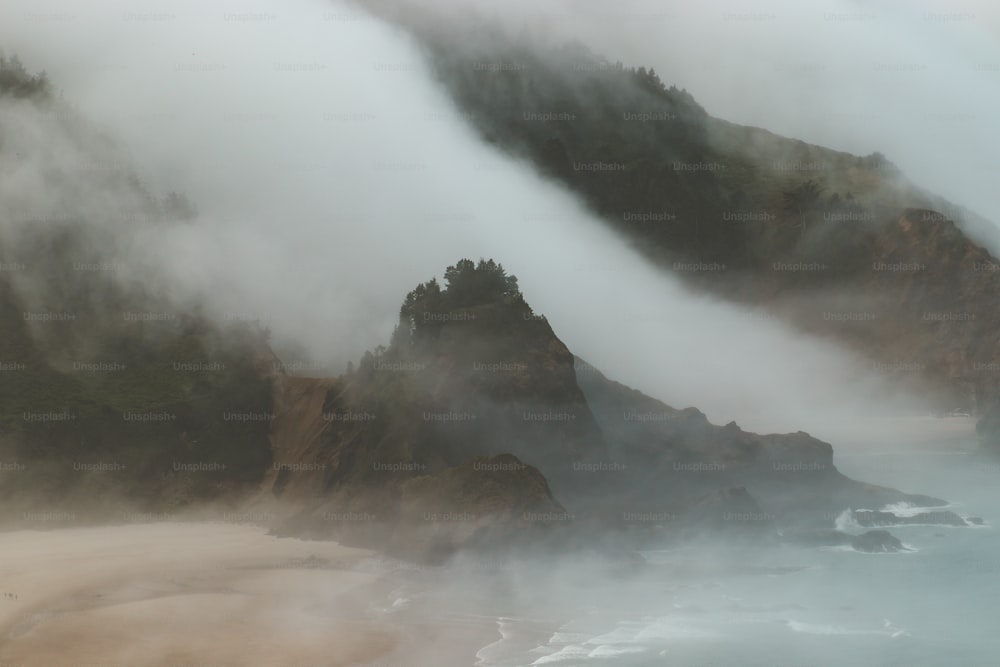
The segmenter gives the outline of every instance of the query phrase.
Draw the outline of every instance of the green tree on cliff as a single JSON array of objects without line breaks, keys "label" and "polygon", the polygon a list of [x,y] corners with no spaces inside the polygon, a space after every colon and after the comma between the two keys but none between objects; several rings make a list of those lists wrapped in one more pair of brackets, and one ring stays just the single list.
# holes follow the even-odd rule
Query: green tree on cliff
[{"label": "green tree on cliff", "polygon": [[469,259],[461,259],[454,265],[447,267],[444,273],[444,288],[434,279],[420,284],[408,293],[400,309],[399,322],[393,334],[393,347],[423,339],[433,338],[445,323],[458,318],[461,311],[483,305],[498,304],[520,306],[524,303],[516,277],[507,274],[503,266],[492,259],[480,259],[478,264]]}]

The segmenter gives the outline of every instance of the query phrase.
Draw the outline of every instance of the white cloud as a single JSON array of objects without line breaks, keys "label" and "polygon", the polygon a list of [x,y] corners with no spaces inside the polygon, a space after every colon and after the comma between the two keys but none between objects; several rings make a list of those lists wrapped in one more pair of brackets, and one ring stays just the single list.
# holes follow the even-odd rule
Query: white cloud
[{"label": "white cloud", "polygon": [[[179,228],[144,239],[151,276],[159,265],[182,296],[206,295],[217,313],[257,314],[271,326],[279,343],[303,345],[316,360],[340,368],[367,348],[387,340],[405,292],[463,256],[496,258],[519,277],[526,296],[572,350],[616,378],[678,406],[697,405],[713,419],[775,430],[806,429],[830,438],[856,413],[873,410],[872,399],[887,393],[879,379],[846,353],[734,308],[691,294],[647,264],[587,212],[573,196],[480,142],[433,80],[412,41],[399,31],[342,5],[300,0],[279,5],[266,2],[237,5],[244,18],[191,2],[142,5],[149,18],[128,17],[132,3],[104,1],[76,19],[3,23],[0,37],[32,67],[45,67],[69,98],[128,144],[146,178],[161,190],[178,189],[192,196],[203,215],[201,227]],[[787,77],[759,75],[761,82],[728,99],[721,95],[735,78],[721,74],[740,31],[713,33],[718,16],[675,6],[706,33],[699,70],[670,59],[684,44],[667,47],[640,37],[649,25],[607,26],[599,50],[650,64],[691,90],[719,115],[796,127],[796,114],[763,113],[780,106],[766,87],[785,80],[782,99],[795,108]],[[8,15],[36,11],[36,5],[16,1],[4,10]],[[597,24],[583,20],[572,29],[583,35]],[[818,104],[815,90],[803,92],[803,103]],[[808,127],[814,137],[822,122]]]}]

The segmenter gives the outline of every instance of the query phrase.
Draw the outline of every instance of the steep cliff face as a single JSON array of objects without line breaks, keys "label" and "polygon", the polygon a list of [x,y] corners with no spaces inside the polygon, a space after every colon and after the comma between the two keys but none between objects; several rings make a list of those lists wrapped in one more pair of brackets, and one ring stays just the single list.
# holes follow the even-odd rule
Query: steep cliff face
[{"label": "steep cliff face", "polygon": [[279,499],[292,502],[314,497],[324,491],[326,483],[326,458],[323,450],[332,424],[324,408],[328,395],[336,384],[337,380],[289,376],[283,373],[276,373],[273,380],[274,415],[269,434],[273,460],[262,481],[262,490]]},{"label": "steep cliff face", "polygon": [[499,551],[513,547],[537,547],[553,540],[553,527],[564,526],[573,518],[553,497],[544,476],[512,455],[506,454],[491,458],[479,457],[434,475],[414,477],[402,486],[398,522],[388,542],[388,551],[402,556],[424,560],[440,560],[462,549],[491,553],[495,557]]},{"label": "steep cliff face", "polygon": [[483,548],[487,545],[545,543],[561,538],[599,543],[603,536],[627,533],[646,541],[722,530],[757,536],[777,525],[830,520],[845,508],[878,506],[902,500],[928,505],[939,501],[852,482],[833,467],[831,446],[804,433],[756,435],[733,425],[713,426],[697,408],[676,409],[609,379],[568,351],[543,318],[535,315],[500,265],[482,261],[477,265],[463,261],[446,271],[447,287],[425,282],[407,296],[391,345],[365,357],[357,369],[336,380],[278,377],[277,413],[271,432],[277,471],[270,472],[263,488],[269,497],[292,502],[298,511],[278,528],[281,533],[327,537],[384,548],[419,559],[440,559],[460,548]]},{"label": "steep cliff face", "polygon": [[[477,433],[459,435],[429,428],[419,405],[428,397],[417,393],[374,397],[359,379],[325,379],[281,377],[276,380],[276,413],[271,432],[275,460],[254,503],[267,508],[269,499],[278,501],[278,534],[337,539],[346,543],[377,547],[397,556],[423,562],[438,562],[459,550],[493,550],[532,546],[552,540],[553,527],[565,525],[569,517],[553,497],[543,473],[508,453],[491,457],[474,453],[484,450],[476,442]],[[503,416],[482,417],[486,427],[503,428]]]},{"label": "steep cliff face", "polygon": [[849,284],[832,283],[826,288],[774,296],[769,305],[810,333],[836,337],[870,358],[874,370],[935,400],[938,409],[982,414],[997,400],[1000,376],[998,327],[1000,314],[994,299],[1000,288],[1000,264],[990,253],[966,237],[952,220],[937,211],[926,209],[907,209],[879,231],[865,257],[868,269]]},{"label": "steep cliff face", "polygon": [[[398,525],[408,525],[414,508],[452,503],[450,513],[458,515],[463,502],[441,494],[443,489],[492,488],[487,496],[474,498],[476,520],[459,541],[483,541],[484,517],[517,510],[521,491],[529,504],[549,495],[549,483],[557,497],[572,499],[580,495],[578,466],[608,459],[604,440],[574,376],[574,357],[542,317],[535,316],[499,266],[488,261],[471,267],[460,262],[443,291],[433,282],[418,287],[406,300],[390,346],[365,355],[356,369],[333,381],[288,377],[277,380],[279,411],[272,427],[276,471],[270,473],[264,487],[276,500],[300,502],[304,510],[282,529],[315,534],[336,534],[341,539],[387,544]],[[498,457],[515,457],[514,470],[469,469],[470,461],[505,467]],[[428,544],[436,541],[436,524],[414,523],[428,529]],[[550,514],[552,509],[541,502],[538,511]],[[490,504],[500,501],[505,510]]]},{"label": "steep cliff face", "polygon": [[910,208],[880,235],[873,267],[903,266],[902,270],[881,270],[872,279],[872,292],[880,296],[879,307],[889,325],[882,337],[902,361],[909,361],[949,391],[950,407],[983,414],[1000,396],[1000,310],[996,301],[1000,290],[1000,262],[986,250],[968,239],[951,219],[938,211]]},{"label": "steep cliff face", "polygon": [[541,468],[558,493],[576,463],[606,459],[605,441],[575,380],[573,356],[544,319],[534,314],[514,286],[505,285],[506,277],[501,266],[481,261],[478,267],[465,260],[446,272],[448,285],[440,290],[433,281],[419,287],[406,298],[392,343],[383,353],[364,358],[354,376],[348,379],[346,404],[365,404],[376,417],[371,423],[397,432],[408,428],[409,456],[431,468],[454,465],[471,457],[512,453],[529,464]]}]

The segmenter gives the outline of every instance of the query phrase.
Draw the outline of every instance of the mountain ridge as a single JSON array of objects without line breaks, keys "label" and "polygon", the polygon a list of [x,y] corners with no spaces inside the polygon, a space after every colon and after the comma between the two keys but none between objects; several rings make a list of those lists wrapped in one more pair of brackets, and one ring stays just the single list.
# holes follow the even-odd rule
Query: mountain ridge
[{"label": "mountain ridge", "polygon": [[[1000,240],[996,226],[913,184],[880,152],[860,157],[712,117],[689,94],[663,83],[652,69],[627,67],[600,57],[581,44],[545,46],[526,34],[510,35],[469,12],[458,17],[467,38],[455,39],[433,20],[435,10],[368,1],[363,5],[413,35],[454,103],[486,141],[524,161],[580,196],[592,211],[642,253],[690,285],[742,305],[770,307],[787,322],[813,335],[830,336],[879,366],[911,361],[921,367],[887,375],[903,391],[913,390],[942,412],[957,408],[982,416],[1000,397],[996,373],[973,371],[967,366],[992,363],[998,352],[991,328],[995,312],[969,283],[978,271],[955,258],[981,254],[984,265],[997,265],[996,258],[972,237]],[[938,344],[945,326],[892,320],[896,311],[919,308],[930,283],[908,265],[932,266],[933,284],[953,294],[951,310],[976,316],[955,330],[952,346],[976,349],[975,358],[965,358]],[[954,251],[928,254],[920,246],[940,244],[941,226],[915,226],[916,243],[894,231],[910,211],[930,211],[933,216],[955,222]],[[884,311],[847,329],[842,311],[864,311],[873,297]],[[891,351],[900,337],[921,359],[897,359]],[[826,318],[806,306],[822,298],[834,316]],[[508,63],[508,68],[484,68],[482,63]]]}]

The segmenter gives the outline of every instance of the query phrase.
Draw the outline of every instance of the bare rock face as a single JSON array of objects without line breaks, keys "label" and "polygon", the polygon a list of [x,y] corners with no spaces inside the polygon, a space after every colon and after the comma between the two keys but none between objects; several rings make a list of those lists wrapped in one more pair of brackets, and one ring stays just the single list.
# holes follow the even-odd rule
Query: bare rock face
[{"label": "bare rock face", "polygon": [[397,524],[388,544],[389,552],[416,560],[437,562],[460,550],[495,550],[519,545],[526,546],[545,538],[552,528],[567,524],[572,518],[553,497],[544,476],[536,469],[508,454],[490,458],[478,457],[456,467],[431,475],[413,478],[402,486]]}]

